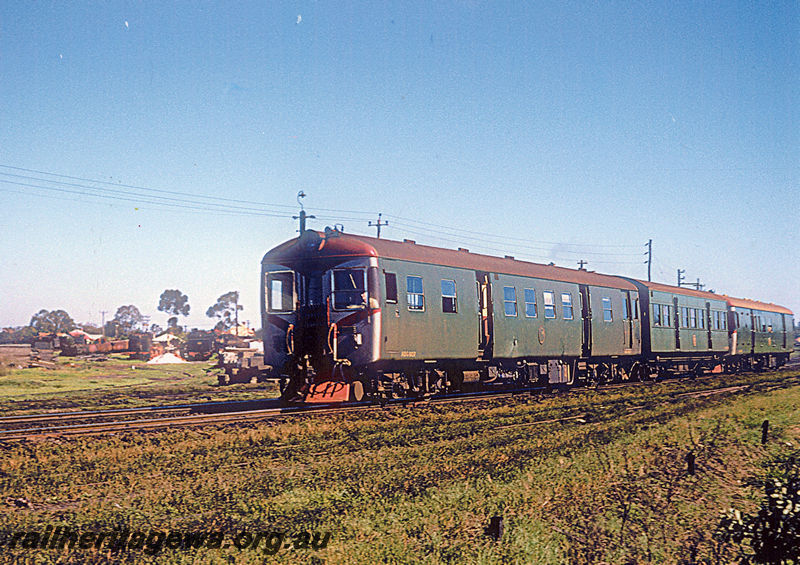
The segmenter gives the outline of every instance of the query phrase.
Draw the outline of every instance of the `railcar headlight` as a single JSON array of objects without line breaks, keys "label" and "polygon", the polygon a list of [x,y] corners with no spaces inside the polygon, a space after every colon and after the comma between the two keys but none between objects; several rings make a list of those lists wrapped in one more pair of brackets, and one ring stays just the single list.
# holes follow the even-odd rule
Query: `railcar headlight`
[{"label": "railcar headlight", "polygon": [[361,346],[363,342],[363,338],[361,333],[356,333],[354,336],[354,341],[357,346]]}]

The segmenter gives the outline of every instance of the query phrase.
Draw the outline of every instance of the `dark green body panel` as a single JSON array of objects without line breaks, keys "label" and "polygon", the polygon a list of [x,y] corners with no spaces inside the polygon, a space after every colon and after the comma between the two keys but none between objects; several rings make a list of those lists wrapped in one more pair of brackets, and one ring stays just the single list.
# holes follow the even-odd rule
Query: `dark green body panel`
[{"label": "dark green body panel", "polygon": [[[579,288],[578,284],[499,274],[491,276],[492,290],[492,299],[494,307],[494,358],[543,357],[579,357],[581,353],[582,339],[582,324]],[[514,287],[516,291],[517,316],[505,316],[504,287]],[[536,295],[537,313],[536,317],[527,317],[525,310],[525,289],[533,289]],[[545,318],[543,291],[554,291],[556,318]],[[568,293],[572,296],[573,319],[564,321],[561,293]]]},{"label": "dark green body panel", "polygon": [[[641,352],[641,333],[640,320],[638,315],[631,319],[626,319],[623,315],[623,300],[629,292],[614,288],[590,286],[589,288],[592,317],[591,321],[592,331],[591,356],[614,356],[637,355]],[[605,321],[604,317],[603,298],[609,298],[611,302],[611,321]],[[638,293],[631,290],[630,295],[631,299],[638,299]]]},{"label": "dark green body panel", "polygon": [[[723,353],[729,351],[729,337],[728,330],[714,330],[712,324],[714,311],[722,312],[727,317],[727,304],[724,299],[713,300],[681,294],[656,291],[650,291],[650,309],[648,318],[650,327],[651,350],[653,354],[684,353],[705,353],[712,352]],[[652,304],[670,305],[673,309],[669,327],[653,325]],[[683,326],[681,313],[683,307],[697,309],[704,319],[704,328],[698,327],[692,328]],[[707,318],[709,310],[712,314],[712,319]],[[679,345],[676,340],[676,335],[679,335]],[[675,306],[675,298],[677,298],[677,310]]]},{"label": "dark green body panel", "polygon": [[[394,360],[452,359],[475,359],[478,354],[478,311],[475,272],[457,268],[381,258],[379,262],[379,279],[381,287],[382,330],[381,359]],[[423,277],[424,311],[409,310],[405,279],[409,275]],[[457,302],[457,313],[442,312],[441,279],[454,280],[456,284]],[[396,273],[398,299],[397,303],[386,303],[385,272]]]},{"label": "dark green body panel", "polygon": [[780,313],[737,307],[732,310],[739,316],[734,316],[734,320],[738,319],[736,346],[735,354],[765,354],[788,353],[792,351],[791,327],[792,317],[788,315]]}]

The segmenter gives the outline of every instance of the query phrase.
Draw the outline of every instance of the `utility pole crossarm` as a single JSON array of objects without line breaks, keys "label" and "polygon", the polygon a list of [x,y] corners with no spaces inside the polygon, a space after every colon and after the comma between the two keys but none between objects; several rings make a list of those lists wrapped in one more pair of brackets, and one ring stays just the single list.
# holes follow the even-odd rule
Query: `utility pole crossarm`
[{"label": "utility pole crossarm", "polygon": [[390,223],[388,221],[384,222],[381,221],[382,214],[380,212],[378,215],[378,219],[376,223],[369,221],[369,227],[376,227],[377,229],[377,238],[379,239],[381,235],[381,228],[382,226],[386,226]]}]

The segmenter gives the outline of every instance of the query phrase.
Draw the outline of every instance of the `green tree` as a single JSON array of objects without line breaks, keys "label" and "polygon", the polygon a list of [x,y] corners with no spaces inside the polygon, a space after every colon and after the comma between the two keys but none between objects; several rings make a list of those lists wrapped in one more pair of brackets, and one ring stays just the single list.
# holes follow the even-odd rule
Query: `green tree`
[{"label": "green tree", "polygon": [[182,293],[177,289],[167,289],[161,294],[157,310],[174,315],[168,319],[168,327],[176,327],[178,320],[177,316],[188,316],[190,311],[190,306],[188,303],[188,296]]},{"label": "green tree", "polygon": [[144,322],[144,317],[136,306],[132,305],[126,305],[118,308],[114,317],[110,323],[117,328],[116,334],[125,336],[130,334],[140,325]]},{"label": "green tree", "polygon": [[49,311],[42,309],[32,317],[30,324],[31,327],[40,332],[54,333],[59,332],[67,332],[75,329],[76,325],[74,321],[66,311],[60,310]]},{"label": "green tree", "polygon": [[238,305],[239,291],[232,291],[220,296],[215,304],[208,308],[206,315],[211,318],[217,318],[217,323],[214,328],[223,331],[230,329],[238,322],[238,312],[242,310],[242,306]]}]

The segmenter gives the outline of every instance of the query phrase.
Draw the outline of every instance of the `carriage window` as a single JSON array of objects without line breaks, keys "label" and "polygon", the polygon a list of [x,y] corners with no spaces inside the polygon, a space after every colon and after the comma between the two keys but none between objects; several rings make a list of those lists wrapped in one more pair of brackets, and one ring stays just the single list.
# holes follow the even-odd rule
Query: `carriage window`
[{"label": "carriage window", "polygon": [[666,327],[672,326],[674,322],[673,318],[672,305],[662,305],[662,322],[663,326],[668,326]]},{"label": "carriage window", "polygon": [[334,310],[347,310],[363,308],[366,303],[367,296],[365,280],[366,270],[358,268],[334,270],[332,274],[332,302]]},{"label": "carriage window", "polygon": [[693,328],[697,328],[698,327],[697,320],[697,310],[693,308],[689,310],[689,327]]},{"label": "carriage window", "polygon": [[627,320],[631,319],[630,307],[630,303],[627,296],[623,296],[623,308],[622,317]]},{"label": "carriage window", "polygon": [[517,316],[516,291],[515,287],[504,287],[504,308],[506,316]]},{"label": "carriage window", "polygon": [[442,311],[446,313],[457,313],[457,306],[456,285],[454,280],[441,280],[442,302]]},{"label": "carriage window", "polygon": [[287,271],[285,272],[275,272],[267,274],[267,289],[268,309],[272,312],[289,312],[294,310],[294,272]]},{"label": "carriage window", "polygon": [[633,310],[632,312],[634,321],[639,319],[639,300],[638,298],[634,298],[633,303]]},{"label": "carriage window", "polygon": [[537,307],[535,291],[534,289],[524,288],[525,314],[526,317],[537,317]]},{"label": "carriage window", "polygon": [[610,298],[604,297],[602,300],[603,314],[603,318],[605,322],[612,322],[613,320],[612,303]]},{"label": "carriage window", "polygon": [[686,328],[690,327],[689,326],[689,309],[686,307],[681,307],[681,327]]},{"label": "carriage window", "polygon": [[653,316],[653,326],[662,326],[661,315],[661,304],[652,304]]},{"label": "carriage window", "polygon": [[568,320],[573,319],[573,315],[572,298],[570,293],[561,293],[562,305],[562,315],[563,319]]},{"label": "carriage window", "polygon": [[556,317],[554,292],[550,291],[543,292],[545,318],[552,319]]},{"label": "carriage window", "polygon": [[397,286],[396,273],[385,273],[385,282],[386,292],[385,299],[387,303],[397,303],[398,297]]},{"label": "carriage window", "polygon": [[424,304],[423,281],[422,277],[416,276],[407,276],[407,295],[408,309],[415,311],[424,311]]}]

